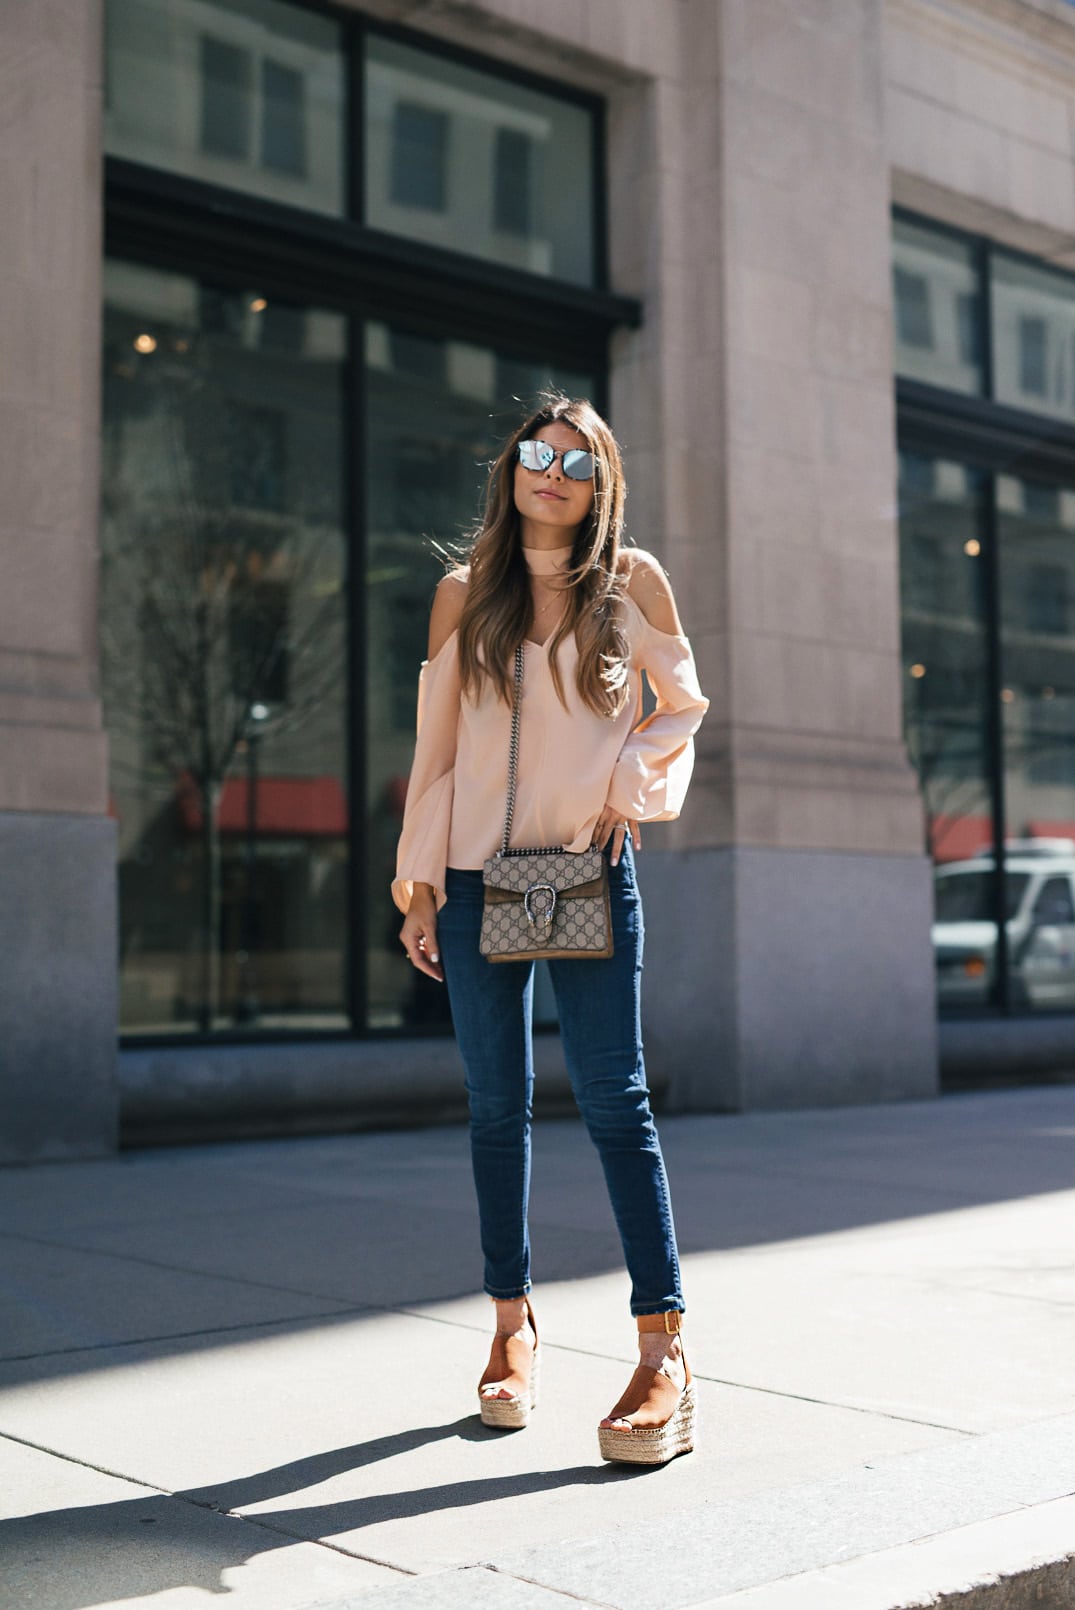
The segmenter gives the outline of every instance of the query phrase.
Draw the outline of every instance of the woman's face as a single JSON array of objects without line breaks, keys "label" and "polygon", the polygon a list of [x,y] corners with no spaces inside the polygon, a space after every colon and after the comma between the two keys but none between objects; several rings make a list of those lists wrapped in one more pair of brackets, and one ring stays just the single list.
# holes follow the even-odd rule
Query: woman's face
[{"label": "woman's face", "polygon": [[584,481],[574,480],[564,475],[560,453],[573,449],[590,450],[586,438],[571,425],[559,420],[536,428],[529,439],[540,440],[559,451],[547,470],[528,470],[516,460],[514,468],[514,503],[524,521],[561,529],[565,545],[588,515],[593,505],[595,484],[593,478]]}]

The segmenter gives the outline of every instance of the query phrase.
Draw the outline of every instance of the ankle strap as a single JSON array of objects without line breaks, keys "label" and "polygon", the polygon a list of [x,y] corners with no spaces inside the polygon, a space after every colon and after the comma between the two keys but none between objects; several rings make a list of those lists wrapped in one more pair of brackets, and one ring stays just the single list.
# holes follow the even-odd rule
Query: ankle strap
[{"label": "ankle strap", "polygon": [[672,1335],[680,1333],[682,1326],[683,1313],[677,1309],[663,1313],[636,1316],[637,1329],[639,1333],[663,1332]]}]

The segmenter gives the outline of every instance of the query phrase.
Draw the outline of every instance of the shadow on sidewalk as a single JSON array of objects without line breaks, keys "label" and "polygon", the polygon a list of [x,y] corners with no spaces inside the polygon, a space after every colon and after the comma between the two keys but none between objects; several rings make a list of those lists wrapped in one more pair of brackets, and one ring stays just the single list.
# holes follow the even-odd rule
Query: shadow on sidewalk
[{"label": "shadow on sidewalk", "polygon": [[[85,1610],[102,1603],[137,1601],[182,1586],[217,1594],[230,1592],[220,1573],[300,1541],[336,1540],[333,1546],[364,1560],[362,1540],[348,1536],[366,1527],[563,1488],[612,1484],[653,1474],[648,1467],[584,1466],[468,1480],[246,1515],[248,1507],[343,1476],[351,1471],[452,1438],[478,1443],[502,1441],[503,1433],[488,1430],[472,1415],[450,1423],[419,1428],[308,1456],[260,1472],[167,1495],[154,1493],[114,1503],[79,1506],[0,1521],[0,1578],[16,1591],[23,1571],[39,1583],[40,1560],[49,1561],[49,1610]],[[208,1522],[197,1511],[211,1511],[220,1519]]]}]

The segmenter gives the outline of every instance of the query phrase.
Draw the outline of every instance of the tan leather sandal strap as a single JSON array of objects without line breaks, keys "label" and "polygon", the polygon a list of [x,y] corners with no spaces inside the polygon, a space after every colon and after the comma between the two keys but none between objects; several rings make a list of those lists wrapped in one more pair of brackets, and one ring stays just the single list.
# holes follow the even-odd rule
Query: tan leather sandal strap
[{"label": "tan leather sandal strap", "polygon": [[678,1334],[682,1328],[683,1313],[677,1309],[660,1314],[653,1314],[636,1316],[637,1329],[639,1333],[664,1332],[671,1335]]}]

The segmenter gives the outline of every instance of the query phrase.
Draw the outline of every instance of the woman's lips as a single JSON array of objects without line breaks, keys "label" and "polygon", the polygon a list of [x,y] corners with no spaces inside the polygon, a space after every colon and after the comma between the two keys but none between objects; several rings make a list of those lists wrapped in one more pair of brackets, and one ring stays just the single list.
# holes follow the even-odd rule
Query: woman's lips
[{"label": "woman's lips", "polygon": [[562,495],[549,490],[538,490],[535,495],[541,498],[563,501],[564,499]]}]

